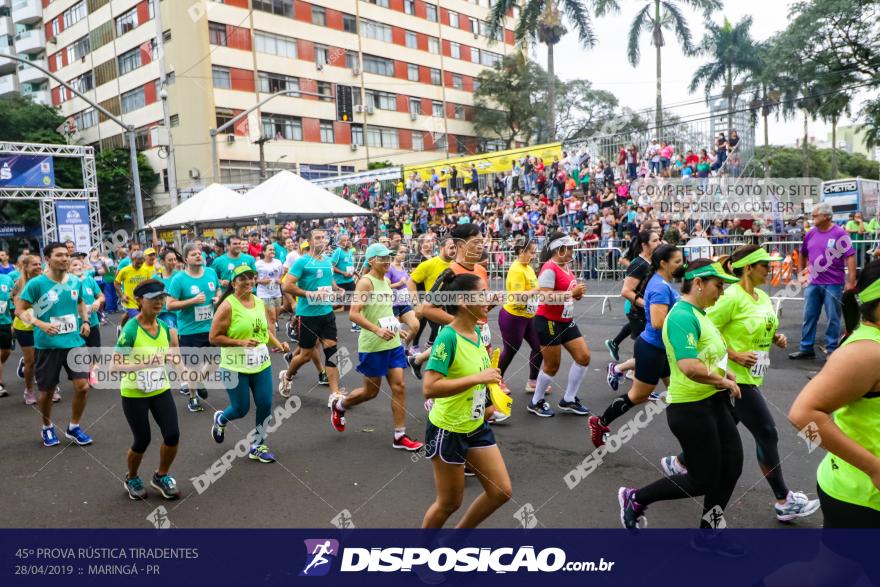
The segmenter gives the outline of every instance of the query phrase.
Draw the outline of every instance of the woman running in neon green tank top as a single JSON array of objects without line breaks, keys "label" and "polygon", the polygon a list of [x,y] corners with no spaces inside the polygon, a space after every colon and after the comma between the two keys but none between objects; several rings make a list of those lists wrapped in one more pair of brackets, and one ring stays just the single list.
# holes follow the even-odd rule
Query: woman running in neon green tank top
[{"label": "woman running in neon green tank top", "polygon": [[838,350],[834,352],[818,375],[809,382],[796,399],[789,413],[789,419],[811,446],[820,445],[828,452],[818,468],[817,481],[825,528],[875,528],[880,526],[880,370],[876,369],[880,361],[880,259],[866,265],[858,279],[855,290],[845,291],[843,298],[843,312],[846,330],[851,333]]},{"label": "woman running in neon green tank top", "polygon": [[242,265],[232,272],[231,279],[214,315],[209,336],[210,343],[221,348],[220,366],[231,404],[224,410],[215,412],[213,420],[212,435],[217,444],[223,442],[226,425],[232,420],[242,418],[248,413],[250,406],[249,391],[253,394],[256,411],[256,428],[249,458],[264,463],[273,463],[275,458],[266,445],[265,428],[271,412],[273,384],[269,345],[287,352],[289,348],[286,342],[280,342],[269,327],[269,319],[263,302],[252,293],[256,279],[256,272],[247,265]]}]

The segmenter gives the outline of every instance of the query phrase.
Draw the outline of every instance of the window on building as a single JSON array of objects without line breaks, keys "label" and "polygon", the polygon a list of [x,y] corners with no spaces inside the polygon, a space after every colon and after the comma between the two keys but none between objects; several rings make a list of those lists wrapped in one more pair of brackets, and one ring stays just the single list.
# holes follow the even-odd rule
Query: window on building
[{"label": "window on building", "polygon": [[313,25],[322,26],[326,26],[326,12],[325,8],[318,6],[312,6],[311,11],[311,20]]},{"label": "window on building", "polygon": [[465,106],[457,104],[453,108],[453,118],[460,120],[465,120]]},{"label": "window on building", "polygon": [[351,124],[351,133],[352,137],[351,144],[355,145],[364,146],[364,135],[363,126],[359,124]]},{"label": "window on building", "polygon": [[142,53],[140,47],[136,47],[118,56],[118,71],[120,76],[141,67],[142,63]]},{"label": "window on building", "polygon": [[303,140],[302,122],[301,118],[277,114],[266,114],[264,113],[261,118],[263,134],[268,137],[273,137],[277,140]]},{"label": "window on building", "polygon": [[421,131],[414,131],[412,134],[412,151],[424,151],[424,136]]},{"label": "window on building", "polygon": [[358,52],[350,50],[345,50],[345,61],[346,67],[353,70],[359,69],[359,65]]},{"label": "window on building", "polygon": [[471,47],[471,62],[476,64],[480,64],[480,56],[481,52],[479,48],[475,47]]},{"label": "window on building", "polygon": [[393,111],[397,109],[396,95],[392,93],[374,90],[366,90],[366,102],[368,106],[372,106],[377,109],[389,110]]},{"label": "window on building", "polygon": [[444,118],[443,103],[439,101],[432,101],[432,117]]},{"label": "window on building", "polygon": [[439,39],[434,37],[428,37],[428,51],[433,54],[440,54],[440,46]]},{"label": "window on building", "polygon": [[480,86],[480,80],[477,78],[473,78],[472,85],[473,83],[473,91],[476,92],[479,90]]},{"label": "window on building", "polygon": [[282,16],[293,17],[294,12],[293,7],[293,0],[252,0],[252,5],[254,10],[258,10]]},{"label": "window on building", "polygon": [[394,76],[394,60],[368,55],[363,55],[363,68],[365,72],[388,76]]},{"label": "window on building", "polygon": [[122,94],[121,97],[121,113],[127,113],[136,110],[145,106],[145,94],[143,86],[136,89]]},{"label": "window on building", "polygon": [[254,32],[254,44],[256,52],[272,54],[283,57],[297,58],[297,47],[296,40],[292,38],[263,32]]},{"label": "window on building", "polygon": [[369,2],[382,7],[389,8],[389,0],[368,0]]},{"label": "window on building", "polygon": [[316,64],[321,65],[327,65],[329,62],[329,48],[326,46],[316,44],[314,48],[315,58]]},{"label": "window on building", "polygon": [[439,151],[447,151],[447,139],[445,133],[438,133],[434,135],[434,142],[433,149]]},{"label": "window on building", "polygon": [[332,101],[332,84],[329,82],[318,81],[317,84],[317,92],[320,96],[319,99],[323,101]]},{"label": "window on building", "polygon": [[456,139],[457,153],[462,155],[470,153],[467,146],[467,142],[466,138],[461,136],[457,136]]},{"label": "window on building", "polygon": [[431,84],[439,86],[442,83],[441,78],[441,73],[439,69],[434,68],[430,68],[430,76]]},{"label": "window on building", "polygon": [[428,3],[426,3],[426,19],[431,22],[438,22],[438,10],[436,5]]},{"label": "window on building", "polygon": [[85,36],[67,46],[68,58],[68,63],[71,63],[76,60],[81,59],[87,55],[91,51],[90,41],[88,36]]},{"label": "window on building", "polygon": [[322,120],[320,123],[320,139],[322,143],[335,143],[333,121],[326,121]]},{"label": "window on building", "polygon": [[74,5],[65,11],[63,14],[64,29],[67,29],[87,16],[87,11],[86,2],[83,0]]},{"label": "window on building", "polygon": [[481,61],[482,65],[486,66],[493,67],[501,62],[502,58],[503,57],[499,54],[488,51],[484,50],[481,53]]},{"label": "window on building", "polygon": [[419,66],[414,64],[407,64],[407,72],[408,80],[410,81],[419,82]]},{"label": "window on building", "polygon": [[138,18],[137,7],[135,7],[122,14],[122,15],[116,18],[116,33],[117,37],[121,36],[137,27],[140,23]]},{"label": "window on building", "polygon": [[230,89],[231,87],[230,69],[223,67],[213,66],[212,71],[213,87],[220,89]]},{"label": "window on building", "polygon": [[367,142],[370,147],[376,147],[394,149],[399,149],[399,139],[397,129],[369,126],[367,133]]},{"label": "window on building", "polygon": [[[298,78],[280,74],[265,72],[258,72],[258,77],[259,91],[265,93],[275,93],[281,91],[300,91],[300,84]],[[293,94],[294,98],[298,95]]]},{"label": "window on building", "polygon": [[221,46],[228,46],[226,24],[209,22],[209,40],[210,44]]},{"label": "window on building", "polygon": [[60,20],[56,18],[51,21],[51,33],[52,37],[56,37],[60,32]]},{"label": "window on building", "polygon": [[406,31],[405,36],[405,43],[406,47],[414,49],[418,49],[418,37],[416,33],[410,31]]},{"label": "window on building", "polygon": [[74,120],[78,131],[93,127],[98,124],[98,114],[95,108],[89,108],[74,115]]},{"label": "window on building", "polygon": [[404,0],[404,10],[406,14],[411,15],[415,15],[415,0]]},{"label": "window on building", "polygon": [[421,115],[421,98],[411,97],[409,99],[409,113],[417,115]]},{"label": "window on building", "polygon": [[94,82],[94,76],[92,71],[88,71],[80,76],[71,80],[70,84],[78,91],[82,93],[92,90],[95,87]]},{"label": "window on building", "polygon": [[343,31],[351,33],[357,33],[357,21],[355,16],[350,14],[343,14]]},{"label": "window on building", "polygon": [[392,27],[388,25],[365,19],[361,19],[361,30],[364,37],[386,42],[392,42]]},{"label": "window on building", "polygon": [[169,117],[170,126],[173,127],[178,127],[179,125],[179,116],[178,114],[174,114]]},{"label": "window on building", "polygon": [[459,14],[455,12],[450,11],[449,16],[450,26],[456,29],[460,27],[459,20]]},{"label": "window on building", "polygon": [[452,87],[459,90],[463,89],[463,79],[461,75],[457,74],[452,74]]},{"label": "window on building", "polygon": [[450,42],[450,57],[457,59],[461,59],[461,45],[458,43]]}]

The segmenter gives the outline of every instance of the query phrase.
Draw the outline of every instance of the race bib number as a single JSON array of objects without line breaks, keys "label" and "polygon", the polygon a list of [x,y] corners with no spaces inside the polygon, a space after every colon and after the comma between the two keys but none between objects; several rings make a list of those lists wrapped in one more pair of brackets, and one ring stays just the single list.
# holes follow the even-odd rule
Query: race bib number
[{"label": "race bib number", "polygon": [[246,367],[258,367],[269,360],[269,353],[267,345],[261,344],[255,347],[249,347],[245,349],[246,353],[245,355],[246,363]]},{"label": "race bib number", "polygon": [[482,324],[481,327],[481,341],[484,346],[491,346],[491,332],[488,324]]},{"label": "race bib number", "polygon": [[214,315],[214,308],[208,304],[203,306],[196,306],[194,310],[195,317],[195,321],[198,322],[212,320]]},{"label": "race bib number", "polygon": [[397,318],[393,316],[380,318],[379,322],[379,326],[384,329],[388,330],[395,334],[399,333],[401,328],[401,324]]},{"label": "race bib number", "polygon": [[267,290],[269,294],[273,297],[280,295],[280,286],[277,282],[272,282],[267,285]]},{"label": "race bib number", "polygon": [[344,270],[347,273],[352,273],[353,271],[353,266],[346,266]]},{"label": "race bib number", "polygon": [[136,381],[137,389],[144,393],[150,393],[158,391],[166,386],[166,375],[164,367],[153,368],[140,370],[136,372]]},{"label": "race bib number", "polygon": [[471,420],[481,420],[484,418],[486,391],[486,386],[481,386],[480,389],[474,391],[472,405]]},{"label": "race bib number", "polygon": [[560,318],[567,319],[573,319],[573,301],[568,301],[563,304],[563,310]]},{"label": "race bib number", "polygon": [[77,331],[77,321],[75,315],[70,314],[59,317],[51,317],[49,323],[58,327],[58,334],[68,334]]},{"label": "race bib number", "polygon": [[0,301],[0,314],[6,313],[8,308],[8,301]]},{"label": "race bib number", "polygon": [[537,313],[539,302],[537,297],[530,297],[526,306],[526,313],[533,315]]},{"label": "race bib number", "polygon": [[769,351],[755,351],[757,355],[757,362],[751,368],[749,372],[753,377],[763,377],[765,376],[770,365],[770,355]]}]

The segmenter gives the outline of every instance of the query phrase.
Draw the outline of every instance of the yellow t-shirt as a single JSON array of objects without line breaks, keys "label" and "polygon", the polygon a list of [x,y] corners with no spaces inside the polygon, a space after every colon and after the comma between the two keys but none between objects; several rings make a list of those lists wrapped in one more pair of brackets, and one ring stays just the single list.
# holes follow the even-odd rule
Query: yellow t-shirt
[{"label": "yellow t-shirt", "polygon": [[150,279],[155,272],[154,267],[144,264],[139,269],[135,269],[131,264],[116,273],[115,282],[123,284],[122,285],[124,295],[128,297],[128,302],[124,304],[125,308],[136,309],[137,307],[133,292],[136,286],[145,280]]},{"label": "yellow t-shirt", "polygon": [[[525,265],[518,261],[514,261],[511,265],[506,278],[506,288],[509,293],[521,292],[534,290],[538,287],[536,274],[530,265]],[[527,318],[533,318],[537,309],[537,298],[529,304],[517,303],[513,300],[504,305],[504,309],[509,313],[516,316]]]},{"label": "yellow t-shirt", "polygon": [[451,261],[445,261],[438,255],[420,263],[413,271],[410,276],[414,282],[424,284],[426,293],[431,290],[438,277],[449,267]]}]

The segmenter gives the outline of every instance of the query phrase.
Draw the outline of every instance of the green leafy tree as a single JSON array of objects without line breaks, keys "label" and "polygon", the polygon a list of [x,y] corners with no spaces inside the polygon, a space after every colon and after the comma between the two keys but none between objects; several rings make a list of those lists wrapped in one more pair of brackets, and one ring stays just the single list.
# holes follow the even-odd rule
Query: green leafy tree
[{"label": "green leafy tree", "polygon": [[[567,23],[575,32],[582,47],[591,49],[595,44],[596,40],[589,8],[585,0],[497,0],[490,11],[488,21],[490,36],[497,37],[503,29],[505,16],[515,7],[520,9],[519,17],[515,30],[515,37],[518,42],[537,42],[547,45],[547,71],[550,79],[555,79],[555,70],[554,47],[568,31],[563,22],[563,14]],[[551,84],[547,89],[546,103],[541,119],[545,125],[538,125],[540,130],[539,140],[543,142],[552,139],[551,134],[555,125],[556,97],[556,86]],[[616,0],[597,0],[601,3],[608,3],[616,5]]]},{"label": "green leafy tree", "polygon": [[[825,180],[833,179],[832,174],[832,159],[837,158],[839,166],[839,177],[861,177],[869,179],[880,179],[880,163],[868,159],[861,153],[847,153],[841,150],[834,154],[831,149],[817,149],[811,146],[806,149],[771,145],[767,147],[761,146],[756,148],[756,157],[767,162],[770,177],[795,178],[801,176],[804,165],[803,159],[806,153],[810,160],[808,165],[811,170],[811,175]],[[751,169],[754,176],[763,174],[757,169]]]},{"label": "green leafy tree", "polygon": [[566,141],[585,138],[601,133],[602,129],[609,121],[618,120],[618,99],[610,92],[593,88],[591,82],[581,79],[577,79],[560,83],[560,94],[567,98],[558,105],[556,112],[556,129],[554,134],[559,140]]},{"label": "green leafy tree", "polygon": [[[126,223],[132,218],[133,204],[133,184],[131,176],[130,157],[129,151],[119,148],[112,148],[103,150],[96,154],[96,170],[100,197],[99,201],[103,223],[115,226],[122,223]],[[142,193],[147,194],[157,187],[160,178],[153,170],[143,153],[138,153],[138,167]]]},{"label": "green leafy tree", "polygon": [[[640,42],[642,32],[649,32],[651,36],[651,44],[655,47],[656,59],[656,91],[655,124],[659,133],[663,126],[663,114],[661,84],[662,80],[662,70],[661,51],[665,44],[664,31],[673,31],[686,55],[692,53],[694,49],[691,31],[682,10],[684,6],[701,11],[706,18],[721,7],[719,0],[649,0],[636,14],[630,26],[628,38],[627,57],[633,67],[637,66],[640,60]],[[617,0],[597,0],[596,13],[600,17],[607,13],[620,11]]]},{"label": "green leafy tree", "polygon": [[392,162],[385,160],[387,161],[375,161],[368,163],[367,170],[381,169],[394,166]]}]

